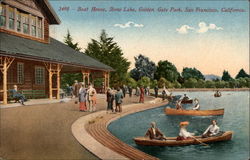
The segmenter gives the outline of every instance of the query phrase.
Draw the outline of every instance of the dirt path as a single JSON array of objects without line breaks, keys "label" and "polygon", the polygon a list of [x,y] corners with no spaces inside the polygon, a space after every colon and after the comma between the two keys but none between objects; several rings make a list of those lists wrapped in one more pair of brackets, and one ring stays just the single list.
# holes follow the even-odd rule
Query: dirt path
[{"label": "dirt path", "polygon": [[[76,141],[71,132],[71,126],[74,121],[80,117],[90,113],[86,112],[78,112],[78,105],[74,104],[74,100],[66,103],[59,103],[43,105],[38,105],[21,107],[0,109],[1,122],[0,131],[0,157],[7,159],[22,159],[29,160],[27,159],[37,160],[41,159],[46,160],[67,160],[98,159],[90,153]],[[106,103],[103,95],[102,98],[98,99],[97,109],[100,110],[106,109]],[[129,98],[128,95],[124,100],[124,104],[136,103],[138,101],[138,97]],[[151,99],[150,97],[145,99]]]}]

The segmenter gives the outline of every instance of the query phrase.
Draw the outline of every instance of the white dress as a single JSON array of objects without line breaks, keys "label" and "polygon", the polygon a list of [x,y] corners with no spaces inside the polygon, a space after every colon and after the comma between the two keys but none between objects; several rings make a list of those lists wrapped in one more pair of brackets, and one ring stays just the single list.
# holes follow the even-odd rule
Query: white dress
[{"label": "white dress", "polygon": [[182,137],[187,138],[188,137],[192,137],[194,134],[195,133],[191,133],[186,130],[186,128],[182,127],[180,130],[179,136]]}]

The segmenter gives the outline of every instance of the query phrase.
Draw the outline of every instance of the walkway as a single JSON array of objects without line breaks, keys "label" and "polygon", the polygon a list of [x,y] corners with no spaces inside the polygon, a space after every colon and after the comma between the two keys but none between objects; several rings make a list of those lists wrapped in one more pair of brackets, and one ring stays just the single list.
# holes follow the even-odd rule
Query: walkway
[{"label": "walkway", "polygon": [[[78,105],[74,104],[74,101],[70,101],[66,103],[43,104],[8,108],[1,108],[0,111],[1,126],[0,135],[0,158],[8,159],[43,160],[72,160],[95,159],[99,159],[92,154],[79,144],[73,136],[71,130],[71,125],[78,118],[89,114],[89,112],[78,112]],[[106,107],[105,96],[98,96],[98,102],[97,106],[98,110],[104,110]],[[128,104],[134,103],[139,99],[137,97],[130,98],[126,97],[123,103]]]}]

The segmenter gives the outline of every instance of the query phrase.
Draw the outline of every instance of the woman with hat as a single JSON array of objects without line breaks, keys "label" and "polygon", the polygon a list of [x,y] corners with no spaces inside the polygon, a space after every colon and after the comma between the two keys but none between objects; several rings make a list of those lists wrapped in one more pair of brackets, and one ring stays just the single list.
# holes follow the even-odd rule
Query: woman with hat
[{"label": "woman with hat", "polygon": [[79,90],[79,110],[81,111],[85,111],[83,112],[87,111],[86,104],[86,98],[87,92],[85,86],[84,88],[84,83],[82,82],[83,83],[79,83],[81,84],[81,88]]},{"label": "woman with hat", "polygon": [[179,137],[178,135],[177,140],[181,140],[194,139],[192,138],[194,135],[194,133],[191,133],[186,130],[186,126],[190,124],[189,123],[188,121],[183,121],[185,122],[180,122],[180,128]]},{"label": "woman with hat", "polygon": [[199,102],[197,98],[194,99],[195,105],[193,108],[193,110],[200,110],[200,107]]}]

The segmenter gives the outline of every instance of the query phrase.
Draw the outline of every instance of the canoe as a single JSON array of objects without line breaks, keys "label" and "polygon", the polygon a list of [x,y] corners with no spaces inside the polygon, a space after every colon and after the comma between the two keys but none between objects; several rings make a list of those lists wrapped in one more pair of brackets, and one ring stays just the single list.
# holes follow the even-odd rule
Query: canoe
[{"label": "canoe", "polygon": [[208,116],[223,115],[224,113],[224,109],[208,110],[179,110],[171,108],[165,108],[165,113],[168,115],[184,115],[199,116]]},{"label": "canoe", "polygon": [[182,100],[181,103],[184,104],[189,104],[193,103],[193,100],[191,99],[187,100]]},{"label": "canoe", "polygon": [[221,97],[221,94],[214,94],[214,97]]},{"label": "canoe", "polygon": [[198,140],[192,139],[177,141],[176,140],[177,137],[167,137],[167,140],[152,140],[147,137],[138,137],[134,138],[134,140],[137,145],[152,146],[182,146],[189,145],[200,144],[200,142],[205,143],[211,143],[221,141],[227,141],[232,139],[233,132],[231,131],[227,131],[222,134],[223,135],[210,137],[205,138],[201,138],[201,136],[196,136],[194,137]]}]

